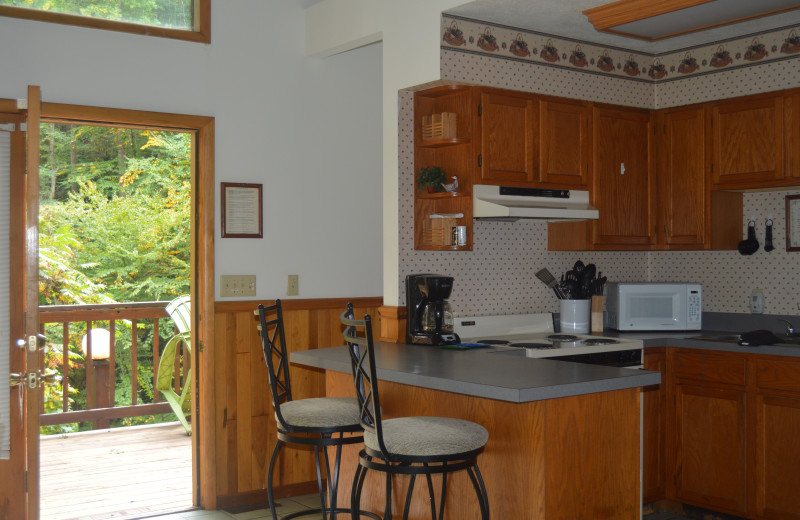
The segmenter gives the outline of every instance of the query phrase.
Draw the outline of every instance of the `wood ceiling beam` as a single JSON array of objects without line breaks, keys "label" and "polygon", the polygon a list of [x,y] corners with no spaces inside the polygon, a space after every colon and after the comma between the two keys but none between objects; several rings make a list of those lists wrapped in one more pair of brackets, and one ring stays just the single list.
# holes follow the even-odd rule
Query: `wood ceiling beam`
[{"label": "wood ceiling beam", "polygon": [[602,31],[623,24],[703,4],[712,2],[717,0],[618,0],[618,1],[582,11],[596,29]]}]

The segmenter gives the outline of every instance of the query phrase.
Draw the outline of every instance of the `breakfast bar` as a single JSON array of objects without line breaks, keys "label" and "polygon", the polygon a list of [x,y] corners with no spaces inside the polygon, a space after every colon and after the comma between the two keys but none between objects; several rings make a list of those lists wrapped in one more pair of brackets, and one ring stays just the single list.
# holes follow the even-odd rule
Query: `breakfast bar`
[{"label": "breakfast bar", "polygon": [[[489,430],[489,440],[479,465],[486,481],[492,517],[537,520],[589,518],[634,520],[640,518],[640,387],[659,384],[662,376],[655,372],[532,358],[492,348],[457,350],[427,346],[377,342],[375,348],[384,417],[427,415],[460,418],[480,423]],[[328,396],[353,396],[354,392],[349,358],[345,346],[292,352],[291,363],[326,370],[326,391]],[[447,486],[447,518],[479,518],[478,504],[466,475],[456,473]],[[385,486],[377,474],[369,473],[362,500],[362,508],[375,512],[383,510]],[[349,487],[358,457],[355,446],[342,457],[340,504],[349,504]],[[410,518],[426,518],[430,515],[424,483],[418,485]],[[407,482],[395,478],[393,508],[401,512]]]}]

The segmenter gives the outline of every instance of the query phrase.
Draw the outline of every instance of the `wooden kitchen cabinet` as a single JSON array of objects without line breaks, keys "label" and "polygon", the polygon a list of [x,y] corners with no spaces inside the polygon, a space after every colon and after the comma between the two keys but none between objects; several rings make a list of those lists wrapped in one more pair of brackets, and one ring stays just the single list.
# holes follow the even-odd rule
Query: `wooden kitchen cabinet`
[{"label": "wooden kitchen cabinet", "polygon": [[[472,176],[474,168],[475,132],[476,127],[475,116],[475,89],[467,86],[448,86],[433,88],[415,93],[414,104],[414,248],[426,250],[472,250]],[[440,166],[446,173],[448,183],[452,181],[450,177],[457,176],[459,185],[456,192],[429,193],[416,187],[417,176],[423,167]],[[454,138],[423,140],[423,117],[453,112],[456,116],[456,130]],[[467,245],[452,245],[450,228],[455,225],[467,227]],[[430,219],[431,214],[460,214],[464,215],[454,220]]]},{"label": "wooden kitchen cabinet", "polygon": [[600,218],[593,221],[554,223],[548,224],[548,250],[649,250],[655,245],[655,191],[653,185],[653,136],[651,111],[620,107],[595,106],[593,110],[591,202],[599,210]]},{"label": "wooden kitchen cabinet", "polygon": [[747,504],[746,411],[746,395],[744,390],[717,386],[686,383],[678,383],[675,388],[675,466],[675,497],[682,502],[734,514],[747,514]]},{"label": "wooden kitchen cabinet", "polygon": [[791,177],[793,183],[800,182],[800,91],[794,90],[786,99],[786,116],[787,118],[786,141],[789,145],[786,151],[787,158],[786,162],[787,166],[788,176]]},{"label": "wooden kitchen cabinet", "polygon": [[708,123],[711,146],[710,166],[712,189],[747,189],[786,185],[785,176],[785,138],[784,93],[752,96],[710,103],[708,113]]},{"label": "wooden kitchen cabinet", "polygon": [[588,189],[590,179],[592,103],[587,102],[542,96],[539,101],[539,153],[540,157],[539,180],[541,184],[565,188]]},{"label": "wooden kitchen cabinet", "polygon": [[621,246],[631,249],[649,249],[654,241],[654,192],[652,188],[653,178],[651,165],[652,149],[652,125],[650,111],[632,109],[595,107],[593,115],[594,122],[593,135],[593,160],[594,170],[591,200],[600,213],[599,219],[591,222],[592,244],[595,249],[609,249]]},{"label": "wooden kitchen cabinet", "polygon": [[657,141],[657,188],[658,222],[655,229],[659,249],[677,250],[686,249],[736,249],[741,238],[742,206],[742,193],[738,192],[711,191],[705,172],[706,145],[705,132],[705,109],[703,105],[664,110],[657,113],[656,129]]},{"label": "wooden kitchen cabinet", "polygon": [[740,355],[697,350],[674,349],[669,364],[673,377],[671,390],[674,409],[672,415],[673,483],[674,498],[681,502],[741,516],[747,513],[748,480],[747,475],[747,429],[746,358]]},{"label": "wooden kitchen cabinet", "polygon": [[480,146],[476,183],[493,185],[534,186],[538,178],[539,159],[538,154],[538,99],[531,94],[493,89],[480,89]]},{"label": "wooden kitchen cabinet", "polygon": [[666,352],[664,347],[645,349],[644,354],[644,369],[661,372],[662,378],[661,384],[642,388],[643,413],[643,440],[642,444],[643,460],[642,480],[643,502],[647,503],[663,499],[665,495],[666,469],[666,398],[667,394],[666,371]]},{"label": "wooden kitchen cabinet", "polygon": [[[797,485],[800,479],[800,358],[667,347],[666,363],[669,368],[666,389],[666,449],[667,459],[666,498],[684,503],[756,520],[800,520],[800,496]],[[654,481],[653,437],[647,434],[657,422],[652,389],[646,389],[644,400],[644,478],[645,500],[658,498],[657,494],[648,492]],[[658,369],[661,359],[655,354],[650,360],[645,356],[645,368]]]},{"label": "wooden kitchen cabinet", "polygon": [[756,390],[752,399],[753,409],[750,422],[754,424],[754,452],[755,512],[758,517],[767,520],[800,519],[800,494],[797,487],[800,482],[800,451],[797,447],[800,439],[800,360],[761,357],[755,361]]}]

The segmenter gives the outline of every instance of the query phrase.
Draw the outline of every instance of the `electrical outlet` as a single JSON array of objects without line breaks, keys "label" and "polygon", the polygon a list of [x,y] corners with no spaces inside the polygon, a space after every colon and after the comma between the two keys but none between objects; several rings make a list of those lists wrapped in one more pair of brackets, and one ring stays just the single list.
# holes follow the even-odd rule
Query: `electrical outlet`
[{"label": "electrical outlet", "polygon": [[256,297],[256,275],[222,275],[220,278],[220,284],[221,288],[220,292],[222,297]]},{"label": "electrical outlet", "polygon": [[289,274],[287,282],[287,289],[286,296],[299,296],[299,275],[295,274]]},{"label": "electrical outlet", "polygon": [[749,303],[750,312],[754,314],[762,314],[764,307],[764,295],[763,290],[759,289],[754,289],[751,293]]}]

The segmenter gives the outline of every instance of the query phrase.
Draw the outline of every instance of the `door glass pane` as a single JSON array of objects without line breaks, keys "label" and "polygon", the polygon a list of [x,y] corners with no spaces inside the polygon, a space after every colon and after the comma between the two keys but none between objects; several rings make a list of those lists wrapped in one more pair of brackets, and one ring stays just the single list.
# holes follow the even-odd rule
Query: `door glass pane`
[{"label": "door glass pane", "polygon": [[9,264],[9,231],[10,225],[9,206],[10,196],[9,192],[10,168],[10,134],[0,128],[0,339],[0,383],[0,459],[8,459],[10,455],[10,392],[9,379],[10,361],[9,350],[10,346],[9,321],[9,285],[10,281]]}]

